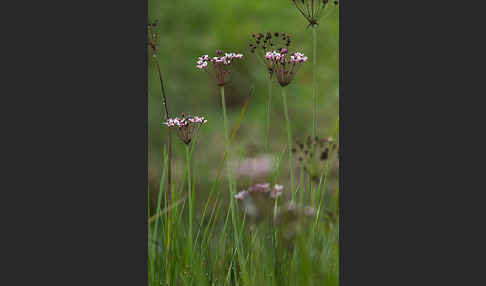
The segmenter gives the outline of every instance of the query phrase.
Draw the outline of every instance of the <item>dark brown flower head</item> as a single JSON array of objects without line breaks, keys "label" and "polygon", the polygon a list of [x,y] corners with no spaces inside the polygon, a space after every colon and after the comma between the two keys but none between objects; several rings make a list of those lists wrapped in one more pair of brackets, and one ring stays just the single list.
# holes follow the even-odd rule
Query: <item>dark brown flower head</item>
[{"label": "dark brown flower head", "polygon": [[338,6],[338,1],[334,1],[332,6],[328,0],[320,0],[322,1],[314,0],[292,0],[293,3],[298,10],[308,21],[310,26],[314,26],[318,25],[318,21],[322,18],[330,14],[333,9]]},{"label": "dark brown flower head", "polygon": [[214,78],[219,86],[224,86],[228,81],[231,74],[231,65],[235,59],[241,59],[243,56],[243,54],[237,53],[225,53],[223,56],[223,53],[220,49],[216,51],[217,56],[211,58],[207,55],[198,58],[197,65],[198,70],[206,70],[210,76]]},{"label": "dark brown flower head", "polygon": [[176,134],[186,145],[190,143],[193,137],[199,128],[201,126],[207,122],[207,121],[204,117],[192,116],[185,117],[183,113],[181,118],[175,117],[177,118],[170,118],[164,124],[171,128],[176,130]]},{"label": "dark brown flower head", "polygon": [[291,36],[283,32],[266,32],[264,33],[252,34],[253,39],[249,44],[249,48],[251,53],[255,54],[259,59],[259,60],[265,64],[269,73],[271,78],[274,72],[273,67],[270,63],[265,60],[265,55],[269,52],[277,50],[278,51],[284,48],[290,48],[291,42]]},{"label": "dark brown flower head", "polygon": [[296,159],[297,165],[301,167],[306,172],[309,174],[314,182],[319,182],[320,177],[323,173],[326,164],[324,163],[328,160],[330,151],[334,149],[336,145],[331,138],[322,138],[316,137],[312,139],[309,135],[304,143],[299,139],[296,140],[296,148],[292,149],[292,153],[294,153]]}]

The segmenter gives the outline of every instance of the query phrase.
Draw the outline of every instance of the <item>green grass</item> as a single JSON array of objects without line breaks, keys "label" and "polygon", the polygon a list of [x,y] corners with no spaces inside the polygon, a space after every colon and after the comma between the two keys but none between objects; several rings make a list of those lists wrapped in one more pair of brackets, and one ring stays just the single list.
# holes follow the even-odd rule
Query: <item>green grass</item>
[{"label": "green grass", "polygon": [[[194,222],[195,232],[190,236],[188,222],[183,218],[187,205],[166,204],[160,217],[156,217],[150,225],[149,242],[149,277],[150,285],[338,285],[339,261],[338,235],[339,227],[337,221],[331,219],[326,215],[329,211],[337,217],[337,200],[332,196],[325,196],[321,203],[316,205],[316,215],[312,218],[299,217],[297,221],[276,222],[272,213],[257,224],[249,221],[240,208],[238,214],[242,223],[238,234],[228,230],[232,227],[228,222],[230,215],[230,209],[224,206],[226,188],[219,184],[220,191],[201,204],[209,206],[201,216]],[[321,182],[308,189],[298,188],[306,194],[301,204],[309,205],[311,200],[318,201],[320,196],[326,194],[326,181],[321,178]],[[277,200],[278,210],[284,206],[282,200],[289,200],[287,196]],[[184,192],[182,187],[179,191],[178,201]],[[295,237],[289,238],[288,234],[295,234]],[[188,241],[192,243],[192,247],[188,247]],[[160,184],[164,185],[165,176]],[[307,195],[314,194],[315,199]],[[328,175],[327,169],[323,177]],[[158,208],[163,204],[160,200]],[[167,164],[165,159],[164,170]],[[281,176],[277,172],[276,177]]]}]

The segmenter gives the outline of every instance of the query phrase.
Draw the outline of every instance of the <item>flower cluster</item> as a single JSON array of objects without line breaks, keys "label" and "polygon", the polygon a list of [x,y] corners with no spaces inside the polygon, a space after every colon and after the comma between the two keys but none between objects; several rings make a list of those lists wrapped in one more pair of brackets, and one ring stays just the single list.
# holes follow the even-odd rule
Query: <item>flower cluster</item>
[{"label": "flower cluster", "polygon": [[250,52],[257,55],[266,66],[269,72],[270,77],[272,77],[273,73],[272,65],[265,61],[265,56],[269,51],[280,50],[285,48],[288,49],[291,44],[291,35],[287,33],[283,32],[267,32],[265,33],[256,33],[252,34],[253,40],[249,44]]},{"label": "flower cluster", "polygon": [[[288,53],[288,49],[282,49],[280,53],[276,51],[266,53],[265,58],[267,60],[274,62],[280,61],[281,62],[285,61],[285,54]],[[290,55],[290,62],[293,63],[302,63],[307,61],[308,57],[301,53],[297,52],[294,53]]]},{"label": "flower cluster", "polygon": [[209,74],[215,78],[218,85],[222,86],[226,84],[231,73],[230,67],[234,59],[240,59],[244,56],[239,53],[227,53],[223,54],[222,50],[217,50],[216,53],[218,56],[213,57],[209,57],[209,55],[205,55],[198,58],[196,67],[200,70],[206,70]]},{"label": "flower cluster", "polygon": [[257,195],[262,194],[272,199],[276,199],[278,197],[282,194],[283,186],[281,185],[275,184],[272,190],[269,183],[264,184],[256,184],[252,186],[246,190],[244,190],[235,195],[235,199],[242,200],[246,199],[247,198],[251,195]]},{"label": "flower cluster", "polygon": [[170,128],[174,128],[178,137],[186,144],[190,143],[194,135],[199,128],[208,121],[203,117],[193,116],[184,117],[186,115],[182,114],[181,118],[175,117],[177,118],[169,118],[166,122],[162,123],[166,125]]},{"label": "flower cluster", "polygon": [[[331,5],[328,5],[329,1],[325,0],[317,1],[319,0],[292,0],[295,6],[298,10],[308,21],[310,26],[316,26],[318,21],[324,16],[329,14],[331,9]],[[334,7],[338,6],[339,2],[337,1],[333,1]]]},{"label": "flower cluster", "polygon": [[288,48],[284,48],[274,51],[270,51],[265,54],[265,61],[277,78],[277,80],[282,87],[288,85],[292,80],[297,72],[300,65],[308,60],[308,57],[302,53],[296,52],[289,53]]},{"label": "flower cluster", "polygon": [[284,186],[276,184],[272,189],[269,183],[263,184],[257,184],[252,186],[247,189],[249,190],[244,190],[235,195],[235,199],[240,200],[242,210],[250,221],[257,222],[266,217],[272,216],[273,211],[276,205],[275,199],[281,195],[282,195],[283,187]]},{"label": "flower cluster", "polygon": [[323,173],[325,166],[324,162],[328,159],[330,149],[334,150],[337,146],[334,142],[332,138],[323,138],[315,137],[313,141],[310,136],[308,136],[306,142],[303,142],[299,139],[296,140],[296,148],[292,148],[292,153],[294,153],[297,159],[297,164],[301,166],[301,168],[310,175],[311,179],[315,182],[319,182],[320,177]]}]

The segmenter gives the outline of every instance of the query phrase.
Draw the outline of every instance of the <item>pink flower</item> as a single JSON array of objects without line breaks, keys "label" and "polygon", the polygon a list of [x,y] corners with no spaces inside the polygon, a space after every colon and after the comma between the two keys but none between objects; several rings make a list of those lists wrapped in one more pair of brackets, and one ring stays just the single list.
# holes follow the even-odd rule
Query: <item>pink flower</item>
[{"label": "pink flower", "polygon": [[249,194],[248,191],[245,190],[241,191],[233,197],[235,197],[235,199],[239,200],[243,200],[247,198]]},{"label": "pink flower", "polygon": [[271,193],[270,192],[270,197],[274,199],[280,196],[281,195],[282,195],[283,186],[281,185],[276,184],[273,189]]},{"label": "pink flower", "polygon": [[207,55],[198,58],[196,67],[200,70],[206,70],[216,81],[219,86],[222,86],[226,84],[231,74],[231,70],[230,67],[234,59],[240,59],[244,56],[239,53],[226,53],[222,56],[223,52],[220,50],[216,51],[217,56],[211,58]]},{"label": "pink flower", "polygon": [[275,74],[279,83],[282,87],[288,85],[292,80],[296,74],[300,66],[300,64],[305,62],[309,59],[303,53],[295,52],[288,54],[288,49],[283,48],[279,51],[275,51],[267,52],[265,56],[265,60],[267,61],[267,65],[271,71]]},{"label": "pink flower", "polygon": [[176,134],[186,145],[190,143],[194,135],[200,127],[208,121],[203,117],[194,116],[194,117],[190,116],[186,117],[182,113],[182,118],[169,118],[166,122],[162,123],[168,126],[168,127],[176,130]]}]

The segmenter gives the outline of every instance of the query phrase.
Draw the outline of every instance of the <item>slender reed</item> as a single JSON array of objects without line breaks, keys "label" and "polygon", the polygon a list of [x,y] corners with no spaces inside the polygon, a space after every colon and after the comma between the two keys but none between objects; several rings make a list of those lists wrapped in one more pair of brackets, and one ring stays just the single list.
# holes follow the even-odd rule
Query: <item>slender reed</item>
[{"label": "slender reed", "polygon": [[290,122],[288,111],[286,96],[286,88],[282,86],[282,95],[285,114],[287,132],[289,160],[290,169],[290,173],[291,183],[290,188],[291,192],[292,202],[295,202],[295,195],[296,195],[294,191],[294,171],[292,154],[291,149],[292,151],[292,138]]}]

